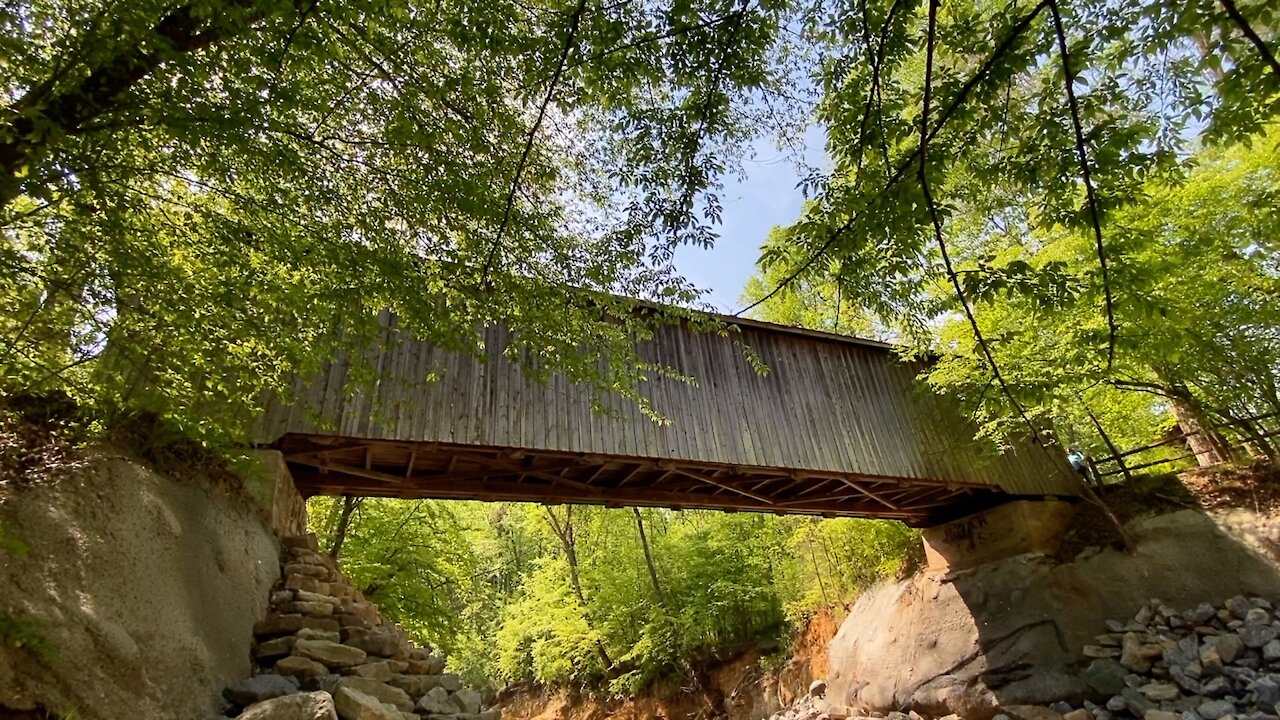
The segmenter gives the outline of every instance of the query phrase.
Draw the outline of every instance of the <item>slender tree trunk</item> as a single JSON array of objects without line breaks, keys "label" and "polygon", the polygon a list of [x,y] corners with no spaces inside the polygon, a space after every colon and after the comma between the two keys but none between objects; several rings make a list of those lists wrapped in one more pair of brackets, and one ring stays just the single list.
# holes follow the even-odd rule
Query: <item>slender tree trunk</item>
[{"label": "slender tree trunk", "polygon": [[649,574],[659,605],[665,609],[666,603],[657,572],[656,566],[639,509],[632,506],[635,521],[641,542]]},{"label": "slender tree trunk", "polygon": [[[1114,458],[1126,481],[1131,483],[1133,479],[1132,475],[1127,465],[1122,457],[1119,457],[1120,452],[1111,439],[1096,416],[1090,408],[1086,407],[1086,411],[1099,434]],[[1092,480],[1096,484],[1101,485],[1101,478],[1095,476]]]},{"label": "slender tree trunk", "polygon": [[360,499],[346,494],[343,498],[343,505],[334,534],[328,555],[336,561],[339,555],[348,533],[353,512]]},{"label": "slender tree trunk", "polygon": [[1231,417],[1231,420],[1241,428],[1241,434],[1248,438],[1248,447],[1250,454],[1254,459],[1275,462],[1280,456],[1274,446],[1268,438],[1264,437],[1263,432],[1258,425],[1249,420]]},{"label": "slender tree trunk", "polygon": [[[549,507],[545,508],[548,518],[553,530],[561,542],[570,571],[571,586],[583,609],[590,624],[590,608],[588,604],[581,584],[572,517],[573,505],[568,505],[564,520],[562,524]],[[613,663],[603,643],[597,640],[595,644],[597,652],[606,670],[612,668]]]},{"label": "slender tree trunk", "polygon": [[831,602],[816,558],[816,554],[813,547],[812,538],[809,544],[809,552],[815,573],[825,605],[830,605]]}]

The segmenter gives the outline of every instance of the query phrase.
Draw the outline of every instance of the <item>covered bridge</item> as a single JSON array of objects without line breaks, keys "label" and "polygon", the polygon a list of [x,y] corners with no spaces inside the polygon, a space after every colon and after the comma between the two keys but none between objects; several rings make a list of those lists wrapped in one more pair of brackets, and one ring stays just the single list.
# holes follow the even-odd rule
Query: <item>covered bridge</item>
[{"label": "covered bridge", "polygon": [[[617,412],[605,416],[591,411],[591,390],[558,376],[541,385],[502,355],[509,339],[503,326],[485,329],[483,357],[448,351],[408,338],[375,356],[376,384],[365,392],[349,392],[347,363],[336,361],[313,379],[296,381],[294,403],[270,405],[260,424],[261,444],[281,450],[304,497],[319,494],[637,505],[892,518],[929,526],[1015,498],[1076,495],[1077,481],[1057,449],[1021,444],[998,451],[974,440],[975,427],[948,401],[929,392],[914,380],[922,366],[902,361],[892,347],[878,342],[726,317],[741,330],[727,335],[698,332],[684,324],[662,327],[640,353],[697,379],[697,384],[652,377],[645,393],[670,424],[657,425],[631,403],[617,403]],[[748,345],[769,368],[766,375],[756,371],[738,343]]]}]

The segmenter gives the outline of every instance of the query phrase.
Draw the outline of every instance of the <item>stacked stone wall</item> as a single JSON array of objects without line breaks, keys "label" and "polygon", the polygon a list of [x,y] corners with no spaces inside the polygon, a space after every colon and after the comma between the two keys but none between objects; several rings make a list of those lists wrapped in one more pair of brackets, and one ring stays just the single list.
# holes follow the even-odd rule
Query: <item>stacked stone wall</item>
[{"label": "stacked stone wall", "polygon": [[485,708],[482,694],[464,686],[457,675],[444,672],[445,659],[430,647],[417,645],[344,578],[333,560],[318,552],[313,534],[282,538],[281,577],[270,597],[270,614],[254,626],[254,676],[229,686],[223,694],[228,704],[224,716],[250,720],[411,720],[501,720],[498,707]]}]

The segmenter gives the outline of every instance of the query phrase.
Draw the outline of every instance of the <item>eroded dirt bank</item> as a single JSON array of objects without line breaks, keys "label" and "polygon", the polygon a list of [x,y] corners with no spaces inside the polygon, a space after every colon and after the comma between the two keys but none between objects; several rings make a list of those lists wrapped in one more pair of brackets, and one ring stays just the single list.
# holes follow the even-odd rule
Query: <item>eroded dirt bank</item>
[{"label": "eroded dirt bank", "polygon": [[269,589],[278,576],[277,543],[247,500],[232,489],[207,481],[194,468],[188,478],[165,476],[122,458],[98,455],[58,481],[13,490],[0,499],[0,622],[5,623],[5,642],[0,645],[0,717],[22,717],[18,711],[32,711],[31,717],[74,717],[86,720],[130,718],[193,718],[205,716],[225,684],[249,674],[253,623],[265,613]]},{"label": "eroded dirt bank", "polygon": [[629,699],[605,700],[564,692],[525,686],[509,689],[504,695],[503,720],[636,720],[728,717],[737,720],[763,720],[789,706],[806,692],[812,680],[825,676],[829,669],[827,649],[839,626],[839,620],[828,610],[814,615],[792,641],[792,657],[777,672],[767,672],[761,666],[762,650],[755,649],[709,667],[700,682],[680,687],[667,686],[658,688],[648,695]]}]

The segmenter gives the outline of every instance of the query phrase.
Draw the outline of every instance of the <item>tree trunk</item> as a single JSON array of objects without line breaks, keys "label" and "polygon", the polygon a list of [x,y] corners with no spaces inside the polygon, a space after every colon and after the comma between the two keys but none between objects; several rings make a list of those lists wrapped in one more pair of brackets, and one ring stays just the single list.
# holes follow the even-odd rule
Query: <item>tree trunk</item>
[{"label": "tree trunk", "polygon": [[1230,461],[1231,457],[1228,443],[1214,427],[1199,405],[1185,389],[1170,388],[1170,398],[1173,413],[1191,451],[1195,454],[1198,464],[1202,467],[1207,467]]},{"label": "tree trunk", "polygon": [[1274,462],[1280,459],[1276,449],[1261,429],[1250,420],[1231,417],[1231,419],[1241,428],[1241,434],[1248,438],[1248,448],[1251,456],[1256,460]]},{"label": "tree trunk", "polygon": [[[1122,457],[1120,457],[1120,451],[1113,442],[1096,416],[1090,408],[1086,407],[1086,411],[1099,434],[1102,440],[1103,440],[1127,482],[1132,483],[1133,479],[1132,475],[1127,465]],[[1090,479],[1096,484],[1100,486],[1102,481],[1101,476],[1096,476]]]},{"label": "tree trunk", "polygon": [[334,534],[328,555],[336,561],[344,543],[349,529],[353,512],[360,499],[346,494],[343,498],[343,505]]},{"label": "tree trunk", "polygon": [[632,508],[650,577],[659,605],[665,609],[666,603],[657,572],[655,563],[647,537],[642,517],[638,509],[633,506]]},{"label": "tree trunk", "polygon": [[1169,373],[1162,368],[1156,367],[1154,371],[1170,401],[1173,414],[1185,437],[1188,447],[1195,456],[1200,467],[1207,467],[1230,461],[1231,457],[1229,444],[1216,428],[1197,400],[1183,383],[1171,377]]},{"label": "tree trunk", "polygon": [[[590,610],[581,584],[576,549],[576,543],[572,521],[572,512],[573,506],[566,506],[566,514],[562,524],[549,507],[545,508],[551,526],[561,543],[569,566],[571,586],[583,609],[584,614],[590,625]],[[596,640],[596,651],[607,670],[613,667],[613,663],[602,642]]]}]

